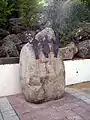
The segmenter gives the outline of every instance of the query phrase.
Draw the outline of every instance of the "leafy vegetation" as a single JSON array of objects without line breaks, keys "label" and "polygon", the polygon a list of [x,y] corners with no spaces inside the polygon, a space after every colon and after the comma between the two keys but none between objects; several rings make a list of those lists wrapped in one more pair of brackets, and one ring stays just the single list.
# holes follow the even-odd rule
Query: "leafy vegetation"
[{"label": "leafy vegetation", "polygon": [[[68,41],[68,39],[72,31],[78,27],[81,23],[90,22],[90,0],[73,0],[69,1],[70,3],[64,2],[67,0],[54,0],[53,4],[50,3],[49,6],[48,6],[44,8],[47,13],[48,17],[47,17],[49,22],[50,21],[52,24],[53,29],[58,32],[59,32],[61,40],[61,42]],[[27,27],[31,27],[35,25],[36,25],[37,19],[37,13],[40,12],[41,9],[44,2],[41,2],[44,0],[0,0],[0,28],[7,28],[9,25],[9,19],[13,17],[20,17],[21,21],[23,26]]]},{"label": "leafy vegetation", "polygon": [[0,27],[4,28],[8,27],[9,24],[8,23],[10,18],[15,17],[20,17],[23,25],[27,27],[29,27],[35,24],[36,20],[36,16],[38,12],[42,5],[42,4],[41,0],[0,0]]},{"label": "leafy vegetation", "polygon": [[0,27],[7,27],[9,18],[13,12],[14,10],[13,4],[8,4],[11,2],[8,0],[0,0]]},{"label": "leafy vegetation", "polygon": [[29,27],[33,26],[34,24],[35,26],[37,14],[39,11],[41,6],[40,1],[41,0],[19,0],[19,7],[20,17],[22,22],[24,26]]},{"label": "leafy vegetation", "polygon": [[81,0],[81,2],[85,2],[89,4],[90,4],[90,0]]},{"label": "leafy vegetation", "polygon": [[51,22],[54,29],[58,32],[59,32],[60,36],[61,40],[60,38],[61,43],[64,43],[65,44],[69,42],[70,41],[69,39],[73,30],[78,28],[78,27],[81,23],[85,23],[90,22],[90,5],[85,2],[81,2],[80,0],[62,1],[58,1],[54,0],[53,4],[49,5],[49,7],[47,9],[48,17]]}]

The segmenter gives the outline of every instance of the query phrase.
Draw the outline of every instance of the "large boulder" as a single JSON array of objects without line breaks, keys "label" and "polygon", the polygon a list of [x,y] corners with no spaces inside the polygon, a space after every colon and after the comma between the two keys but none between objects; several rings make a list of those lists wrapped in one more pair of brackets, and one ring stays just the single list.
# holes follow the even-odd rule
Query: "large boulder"
[{"label": "large boulder", "polygon": [[67,47],[61,48],[59,50],[58,54],[61,58],[62,57],[63,60],[72,60],[74,56],[78,51],[78,49],[74,43],[75,42],[71,42],[71,43],[66,46]]},{"label": "large boulder", "polygon": [[20,77],[22,90],[24,94],[27,101],[35,103],[39,103],[51,100],[59,99],[64,94],[65,82],[65,71],[64,64],[61,58],[55,58],[52,52],[50,53],[49,58],[45,58],[41,52],[40,57],[40,59],[35,59],[35,54],[33,48],[31,44],[27,43],[22,49],[21,51],[20,58]]},{"label": "large boulder", "polygon": [[18,45],[22,43],[21,41],[15,34],[11,34],[11,35],[6,36],[3,41],[5,42],[10,41],[15,43],[15,45]]},{"label": "large boulder", "polygon": [[90,39],[90,23],[88,23],[84,24],[86,23],[82,24],[81,25],[77,30],[76,28],[75,32],[74,37],[76,41],[82,41]]},{"label": "large boulder", "polygon": [[18,46],[21,44],[21,40],[19,39],[18,38],[15,34],[10,34],[12,35],[9,35],[3,39],[3,44],[2,46],[4,53],[5,51],[6,57],[19,57],[19,53],[17,47]]},{"label": "large boulder", "polygon": [[3,47],[1,45],[0,50],[0,58],[7,57],[6,53]]},{"label": "large boulder", "polygon": [[56,40],[55,34],[52,28],[46,27],[45,29],[38,33],[35,37],[36,40],[44,39],[44,38],[47,34],[48,40],[54,39],[52,40]]},{"label": "large boulder", "polygon": [[81,42],[80,42],[77,47],[78,47],[78,51],[77,56],[84,59],[90,58],[90,40],[86,40]]},{"label": "large boulder", "polygon": [[12,26],[10,29],[10,32],[13,34],[17,34],[22,32],[27,30],[25,29],[27,28],[22,27],[24,26],[14,25],[16,26]]},{"label": "large boulder", "polygon": [[6,42],[2,45],[2,49],[3,48],[5,55],[6,53],[6,57],[19,57],[19,53],[16,46],[15,47],[15,43],[11,41],[8,41]]}]

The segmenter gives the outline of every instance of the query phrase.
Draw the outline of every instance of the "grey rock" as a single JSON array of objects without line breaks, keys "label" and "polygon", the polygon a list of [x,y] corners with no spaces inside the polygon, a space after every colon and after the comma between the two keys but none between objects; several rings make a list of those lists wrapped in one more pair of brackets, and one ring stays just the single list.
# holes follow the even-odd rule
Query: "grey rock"
[{"label": "grey rock", "polygon": [[35,31],[28,31],[30,30],[17,34],[17,36],[22,42],[24,44],[28,42],[29,42],[29,40],[33,38],[35,35]]},{"label": "grey rock", "polygon": [[86,59],[86,58],[90,58],[90,40],[86,40],[81,42],[80,42],[77,47],[78,47],[78,51],[77,55],[78,57]]},{"label": "grey rock", "polygon": [[84,23],[80,26],[82,27],[79,27],[79,28],[75,30],[75,34],[74,37],[76,40],[77,41],[82,41],[90,39],[90,23]]},{"label": "grey rock", "polygon": [[61,58],[62,57],[63,60],[72,60],[75,55],[78,51],[78,49],[74,43],[75,42],[71,42],[71,43],[66,46],[67,47],[61,48],[59,50],[58,54]]},{"label": "grey rock", "polygon": [[3,39],[3,43],[2,47],[7,57],[18,57],[19,55],[19,53],[17,49],[17,46],[21,44],[22,43],[15,34],[10,34],[12,35],[9,35]]},{"label": "grey rock", "polygon": [[18,45],[22,43],[20,39],[14,34],[12,34],[7,36],[3,39],[4,43],[8,41],[11,42],[12,42],[16,45]]},{"label": "grey rock", "polygon": [[15,47],[15,43],[11,41],[7,41],[2,45],[2,49],[3,48],[6,55],[6,57],[19,57],[19,53],[16,46]]},{"label": "grey rock", "polygon": [[25,29],[27,28],[22,27],[24,26],[15,25],[11,27],[10,31],[12,34],[16,34],[20,33],[27,30]]},{"label": "grey rock", "polygon": [[[35,58],[35,54],[33,48],[31,44],[27,43],[22,49],[21,51],[20,58],[20,78],[22,90],[25,96],[26,100],[30,102],[37,103],[45,102],[51,100],[59,99],[64,94],[65,82],[65,71],[64,64],[61,58],[54,58],[54,56],[52,52],[50,52],[49,57],[50,58],[45,58],[43,54],[41,52],[40,57],[40,59],[36,60]],[[38,36],[37,37],[38,39]]]},{"label": "grey rock", "polygon": [[0,49],[0,58],[3,57],[1,58],[6,57],[6,54],[4,48],[1,46]]},{"label": "grey rock", "polygon": [[54,32],[52,28],[46,27],[46,28],[38,33],[35,37],[35,39],[39,41],[41,38],[43,40],[47,34],[47,36],[49,41],[53,40],[51,39],[56,40],[56,38]]},{"label": "grey rock", "polygon": [[10,24],[14,26],[17,25],[21,25],[21,23],[20,18],[11,18],[9,21]]}]

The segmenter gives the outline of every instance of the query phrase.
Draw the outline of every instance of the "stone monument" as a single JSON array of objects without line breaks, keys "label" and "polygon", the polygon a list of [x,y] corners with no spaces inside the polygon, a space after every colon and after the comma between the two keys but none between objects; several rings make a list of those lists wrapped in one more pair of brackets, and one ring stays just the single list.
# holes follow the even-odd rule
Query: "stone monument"
[{"label": "stone monument", "polygon": [[52,28],[45,28],[45,29],[38,33],[36,35],[33,39],[29,39],[29,43],[28,43],[22,48],[20,56],[20,78],[22,90],[27,101],[34,103],[40,103],[61,98],[63,96],[65,87],[65,71],[64,64],[61,58],[58,57],[58,46],[56,43],[57,38],[56,40],[55,34]]}]

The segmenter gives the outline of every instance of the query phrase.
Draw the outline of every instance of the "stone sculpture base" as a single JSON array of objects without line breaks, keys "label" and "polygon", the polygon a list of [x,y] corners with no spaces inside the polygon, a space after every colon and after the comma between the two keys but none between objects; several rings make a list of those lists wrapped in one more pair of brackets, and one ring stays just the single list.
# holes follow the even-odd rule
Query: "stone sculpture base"
[{"label": "stone sculpture base", "polygon": [[21,51],[20,58],[20,77],[22,90],[24,94],[27,101],[35,103],[39,103],[44,102],[61,98],[61,97],[64,93],[65,83],[65,70],[63,61],[59,58],[55,58],[53,57],[53,53],[50,53],[49,58],[44,58],[43,60],[43,56],[42,53],[40,59],[36,60],[35,57],[34,51],[32,45],[30,45],[29,43],[25,45]]}]

